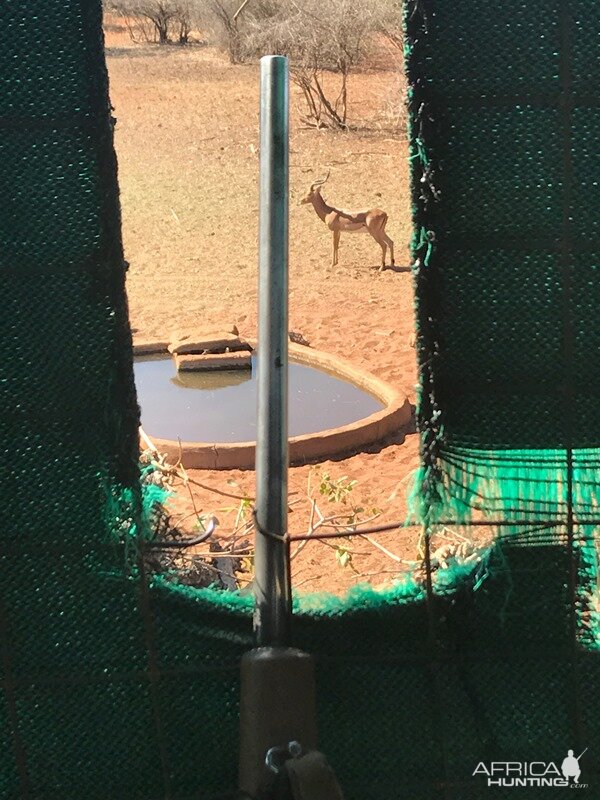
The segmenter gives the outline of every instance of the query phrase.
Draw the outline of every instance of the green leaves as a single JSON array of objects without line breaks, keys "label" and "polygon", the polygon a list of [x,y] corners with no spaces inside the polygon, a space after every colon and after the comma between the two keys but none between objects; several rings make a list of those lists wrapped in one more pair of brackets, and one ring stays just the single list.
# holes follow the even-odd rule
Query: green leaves
[{"label": "green leaves", "polygon": [[335,480],[332,479],[328,473],[323,473],[319,487],[319,493],[327,498],[329,502],[346,503],[347,499],[357,482],[356,480],[348,480],[348,476],[343,476]]}]

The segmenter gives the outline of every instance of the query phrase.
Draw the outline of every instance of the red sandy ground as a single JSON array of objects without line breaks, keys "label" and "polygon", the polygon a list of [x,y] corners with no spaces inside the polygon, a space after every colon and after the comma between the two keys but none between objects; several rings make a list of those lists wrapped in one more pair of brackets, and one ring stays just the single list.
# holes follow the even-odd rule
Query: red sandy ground
[{"label": "red sandy ground", "polygon": [[[128,285],[131,323],[138,337],[163,339],[173,330],[214,328],[218,322],[236,323],[244,336],[257,335],[258,109],[258,66],[232,66],[215,49],[131,45],[125,31],[107,29],[107,50],[112,102],[115,109],[125,250],[130,266]],[[300,97],[292,90],[290,262],[290,329],[301,332],[314,347],[343,356],[387,381],[403,386],[412,403],[416,378],[415,350],[409,345],[414,325],[411,275],[406,271],[377,273],[380,249],[368,236],[342,236],[339,266],[331,268],[331,235],[310,207],[298,205],[310,182],[330,168],[332,175],[322,194],[341,207],[381,207],[389,213],[388,232],[396,243],[396,265],[409,266],[407,244],[411,233],[406,137],[389,128],[398,109],[399,69],[389,58],[388,67],[355,75],[350,84],[350,117],[363,123],[357,132],[336,133],[305,128],[299,117]],[[408,431],[367,450],[336,461],[290,469],[290,532],[305,532],[308,520],[307,484],[309,473],[323,472],[357,481],[348,502],[381,511],[378,524],[404,518],[406,486],[418,463],[418,437]],[[300,589],[340,592],[359,581],[385,582],[403,566],[362,538],[338,543],[352,551],[351,565],[341,566],[334,547],[311,541],[293,562],[293,581]],[[254,472],[195,471],[191,477],[209,487],[233,494],[254,495]],[[195,486],[195,504],[202,514],[217,514],[224,532],[231,530],[239,502]],[[416,531],[379,535],[376,540],[402,559],[415,558]],[[192,501],[181,491],[173,506],[175,521],[192,512]],[[334,513],[339,508],[317,494],[322,513]]]}]

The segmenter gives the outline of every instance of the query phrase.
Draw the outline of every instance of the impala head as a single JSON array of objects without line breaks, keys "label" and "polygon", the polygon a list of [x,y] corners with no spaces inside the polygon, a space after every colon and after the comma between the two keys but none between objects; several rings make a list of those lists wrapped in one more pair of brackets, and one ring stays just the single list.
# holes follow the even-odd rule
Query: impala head
[{"label": "impala head", "polygon": [[311,184],[307,194],[300,202],[303,204],[311,203],[316,195],[319,194],[322,186],[327,180],[330,174],[330,170],[325,177],[319,179]]}]

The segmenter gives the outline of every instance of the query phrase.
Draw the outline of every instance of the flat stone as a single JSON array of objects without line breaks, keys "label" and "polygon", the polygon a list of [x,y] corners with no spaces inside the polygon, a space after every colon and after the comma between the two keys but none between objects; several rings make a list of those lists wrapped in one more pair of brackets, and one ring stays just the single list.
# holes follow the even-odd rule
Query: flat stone
[{"label": "flat stone", "polygon": [[248,352],[230,352],[219,354],[178,354],[174,355],[176,367],[178,371],[200,371],[224,369],[228,369],[251,368],[251,354]]},{"label": "flat stone", "polygon": [[224,351],[228,348],[231,350],[240,350],[248,348],[247,344],[241,341],[237,335],[231,333],[221,332],[210,332],[208,333],[172,340],[168,348],[172,354],[200,354],[204,352]]},{"label": "flat stone", "polygon": [[168,342],[149,339],[134,338],[133,345],[133,351],[134,355],[140,355],[165,352],[166,353],[168,349]]}]

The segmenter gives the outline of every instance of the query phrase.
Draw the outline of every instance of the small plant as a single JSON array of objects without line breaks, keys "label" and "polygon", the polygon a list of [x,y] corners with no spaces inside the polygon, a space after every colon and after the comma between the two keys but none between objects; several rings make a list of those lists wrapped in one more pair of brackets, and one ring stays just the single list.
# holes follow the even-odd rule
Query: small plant
[{"label": "small plant", "polygon": [[319,487],[319,493],[327,498],[328,502],[332,502],[345,504],[350,494],[356,485],[357,481],[348,479],[348,476],[343,476],[335,480],[330,477],[329,473],[323,473]]},{"label": "small plant", "polygon": [[[180,519],[161,518],[166,527],[161,536],[157,528],[154,538],[165,542],[166,547],[154,546],[149,554],[148,566],[149,572],[162,574],[169,580],[192,586],[213,586],[229,590],[242,589],[248,592],[254,576],[255,535],[254,502],[247,489],[232,478],[227,480],[227,489],[210,487],[190,476],[180,463],[172,465],[153,447],[144,453],[146,479],[175,491],[179,489],[187,491],[194,512],[180,515]],[[354,558],[370,554],[354,547],[349,537],[356,536],[356,541],[369,544],[397,563],[403,561],[362,531],[383,513],[377,508],[353,502],[353,493],[359,483],[345,475],[335,478],[319,467],[309,469],[306,487],[290,491],[289,508],[296,520],[308,512],[306,535],[292,550],[289,557],[292,563],[310,542],[329,551],[330,558],[323,563],[331,571],[331,555],[336,566],[352,580],[389,572],[384,570],[368,573],[361,572]],[[192,490],[194,485],[235,501],[226,506],[207,511],[199,506]],[[195,541],[185,542],[190,526],[189,517],[194,517]],[[227,515],[223,525],[219,525],[213,511]],[[312,577],[294,584],[297,588]],[[291,532],[295,532],[297,522],[293,522]],[[325,536],[319,541],[321,532]]]},{"label": "small plant", "polygon": [[336,546],[335,551],[336,559],[340,567],[343,569],[347,567],[354,569],[352,561],[352,554],[349,550],[342,546]]},{"label": "small plant", "polygon": [[[249,497],[245,496],[240,499],[238,504],[234,506],[229,506],[221,508],[220,511],[224,513],[230,513],[235,512],[234,529],[238,529],[242,524],[246,523],[253,510],[253,500]],[[228,480],[227,484],[238,489],[239,485],[234,480]]]}]

